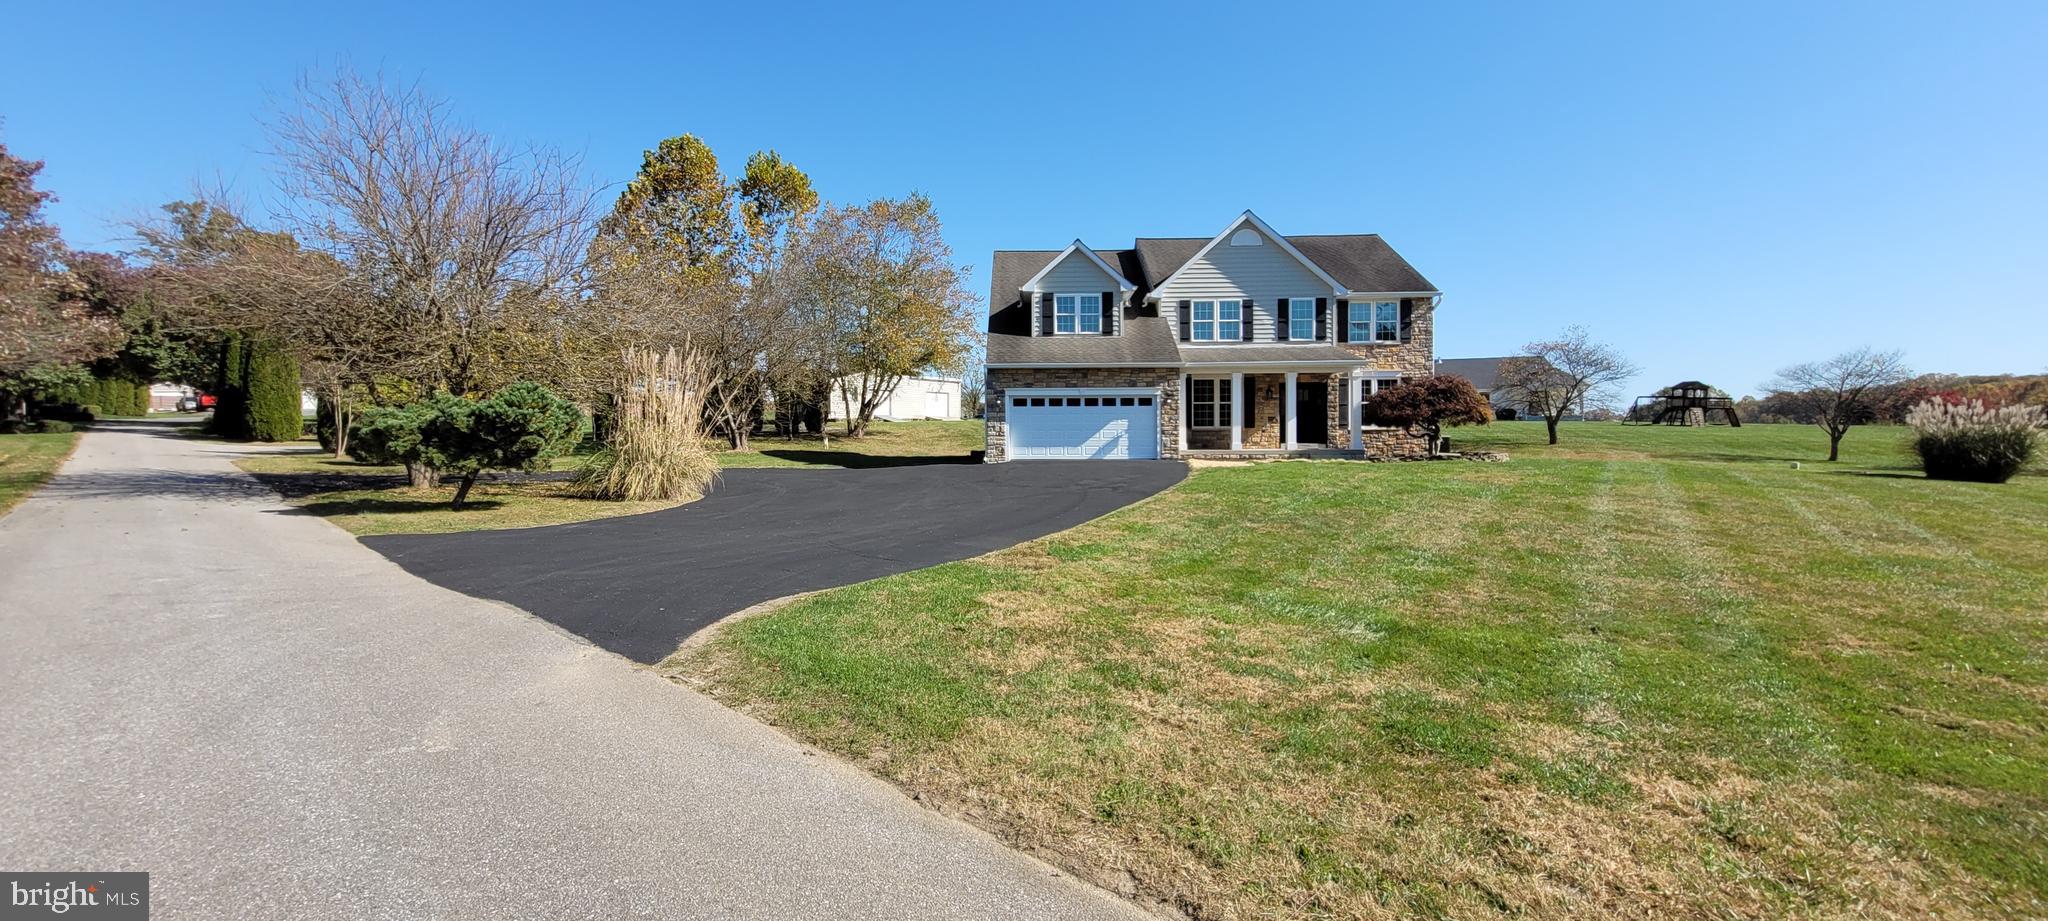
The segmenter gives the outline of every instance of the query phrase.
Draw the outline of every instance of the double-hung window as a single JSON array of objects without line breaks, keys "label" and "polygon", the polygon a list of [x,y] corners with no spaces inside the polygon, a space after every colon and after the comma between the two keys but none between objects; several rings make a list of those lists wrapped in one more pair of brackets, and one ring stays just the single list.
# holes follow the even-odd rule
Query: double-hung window
[{"label": "double-hung window", "polygon": [[1055,298],[1054,325],[1055,333],[1100,333],[1102,317],[1101,294],[1057,294]]},{"label": "double-hung window", "polygon": [[1398,301],[1381,301],[1372,303],[1373,319],[1373,341],[1394,342],[1399,340],[1400,322],[1400,306]]},{"label": "double-hung window", "polygon": [[1240,300],[1198,300],[1191,303],[1190,334],[1191,341],[1236,341],[1242,339],[1242,308]]},{"label": "double-hung window", "polygon": [[[1364,404],[1369,403],[1376,395],[1392,388],[1400,382],[1399,378],[1363,378],[1359,382],[1358,398],[1363,412]],[[1363,427],[1371,428],[1376,427],[1367,422]]]},{"label": "double-hung window", "polygon": [[1285,319],[1288,325],[1288,339],[1298,341],[1315,340],[1316,307],[1314,298],[1289,298],[1287,302],[1287,313]]},{"label": "double-hung window", "polygon": [[1189,423],[1192,428],[1216,428],[1227,427],[1230,422],[1231,398],[1231,384],[1229,379],[1197,378],[1191,381],[1188,405]]}]

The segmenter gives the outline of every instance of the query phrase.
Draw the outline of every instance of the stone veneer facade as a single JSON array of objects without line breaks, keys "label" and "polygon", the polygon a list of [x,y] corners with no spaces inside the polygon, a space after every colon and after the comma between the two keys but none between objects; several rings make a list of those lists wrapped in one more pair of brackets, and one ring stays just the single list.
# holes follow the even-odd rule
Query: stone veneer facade
[{"label": "stone veneer facade", "polygon": [[1181,376],[1177,368],[992,368],[987,371],[985,386],[986,462],[1007,461],[1006,392],[1012,388],[1148,387],[1159,389],[1160,457],[1175,458],[1180,457],[1179,426]]},{"label": "stone veneer facade", "polygon": [[[1007,461],[1004,391],[1008,388],[1154,387],[1160,390],[1161,457],[1181,457],[1180,428],[1182,369],[1172,368],[994,368],[987,371],[986,398],[987,462]],[[1416,298],[1411,309],[1407,340],[1396,343],[1333,343],[1365,360],[1371,372],[1394,371],[1407,378],[1431,376],[1434,372],[1433,343],[1433,308],[1426,298]],[[1263,372],[1244,376],[1255,397],[1251,417],[1242,439],[1244,449],[1278,449],[1284,447],[1284,372]],[[1427,438],[1417,430],[1367,428],[1361,432],[1361,442],[1368,458],[1413,458],[1428,455]],[[1299,379],[1309,382],[1321,376],[1327,384],[1329,446],[1349,448],[1348,413],[1340,396],[1341,378],[1322,372],[1300,372]],[[1189,431],[1189,447],[1195,450],[1225,450],[1231,446],[1227,428]]]}]

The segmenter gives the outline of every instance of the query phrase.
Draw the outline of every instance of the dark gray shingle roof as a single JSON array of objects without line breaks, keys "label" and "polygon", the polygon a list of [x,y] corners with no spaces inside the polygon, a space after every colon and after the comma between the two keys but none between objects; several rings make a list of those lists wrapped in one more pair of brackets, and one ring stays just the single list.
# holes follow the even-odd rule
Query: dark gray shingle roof
[{"label": "dark gray shingle roof", "polygon": [[1356,364],[1363,363],[1366,359],[1357,354],[1327,343],[1264,343],[1247,345],[1213,346],[1188,346],[1180,349],[1181,358],[1189,364],[1216,363],[1340,361]]},{"label": "dark gray shingle roof", "polygon": [[[1031,336],[1030,306],[1021,300],[1017,289],[1051,262],[1061,250],[996,252],[992,267],[987,362],[991,364],[1082,363],[1120,364],[1153,363],[1164,366],[1178,365],[1177,332],[1135,296],[1123,306],[1123,334],[1114,336]],[[1137,284],[1138,268],[1136,252],[1125,250],[1096,250],[1098,255]]]},{"label": "dark gray shingle roof", "polygon": [[1472,384],[1479,391],[1488,392],[1496,388],[1500,364],[1509,359],[1506,357],[1488,358],[1438,359],[1435,364],[1435,373],[1443,375],[1449,375],[1463,378]]},{"label": "dark gray shingle roof", "polygon": [[[1212,238],[1138,238],[1131,250],[1096,249],[1097,254],[1140,288],[1124,308],[1124,334],[1119,336],[1031,336],[1030,307],[1019,298],[1018,288],[1052,261],[1063,250],[1008,250],[995,252],[991,272],[988,362],[992,364],[1037,363],[1116,363],[1157,362],[1176,365],[1181,359],[1177,333],[1144,302],[1145,296],[1192,258]],[[1351,290],[1365,292],[1430,291],[1436,288],[1376,234],[1292,236],[1286,237],[1307,257]],[[1322,360],[1310,357],[1304,345],[1242,347],[1285,350],[1270,357],[1243,357],[1237,361]],[[1331,359],[1355,358],[1347,353]]]}]

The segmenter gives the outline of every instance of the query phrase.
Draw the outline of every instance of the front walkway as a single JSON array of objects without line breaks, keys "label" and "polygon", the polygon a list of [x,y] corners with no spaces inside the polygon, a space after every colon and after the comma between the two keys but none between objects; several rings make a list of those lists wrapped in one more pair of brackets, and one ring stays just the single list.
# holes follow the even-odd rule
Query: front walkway
[{"label": "front walkway", "polygon": [[43,490],[0,520],[0,868],[15,870],[147,871],[160,917],[397,918],[1139,918],[1137,911],[911,802],[887,785],[533,618],[421,582],[327,523],[295,513],[228,463],[241,448],[179,438],[160,425],[110,423],[84,436],[77,454]]}]

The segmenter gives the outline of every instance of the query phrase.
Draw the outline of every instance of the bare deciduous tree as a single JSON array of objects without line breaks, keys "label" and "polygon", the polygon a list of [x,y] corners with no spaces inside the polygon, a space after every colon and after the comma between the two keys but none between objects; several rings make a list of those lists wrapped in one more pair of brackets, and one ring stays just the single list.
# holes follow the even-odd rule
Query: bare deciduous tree
[{"label": "bare deciduous tree", "polygon": [[1781,369],[1773,380],[1764,385],[1773,397],[1788,407],[1794,417],[1819,426],[1829,435],[1829,462],[1838,460],[1840,442],[1851,426],[1870,420],[1874,411],[1873,399],[1879,390],[1904,382],[1911,374],[1900,351],[1876,351],[1867,346],[1847,351],[1823,361],[1802,363]]},{"label": "bare deciduous tree", "polygon": [[1561,418],[1591,402],[1610,402],[1618,396],[1620,385],[1636,374],[1637,368],[1609,345],[1592,341],[1586,328],[1571,326],[1557,339],[1526,343],[1521,355],[1501,362],[1494,393],[1526,405],[1545,419],[1549,444],[1557,444]]},{"label": "bare deciduous tree", "polygon": [[307,342],[339,353],[319,358],[410,381],[420,389],[470,394],[521,378],[555,381],[562,364],[553,330],[575,303],[580,260],[588,240],[590,208],[574,159],[547,148],[514,148],[451,119],[445,103],[415,87],[402,87],[344,70],[326,81],[303,79],[294,103],[277,114],[269,126],[285,204],[279,220],[299,244],[341,267],[336,297],[295,319]]}]

